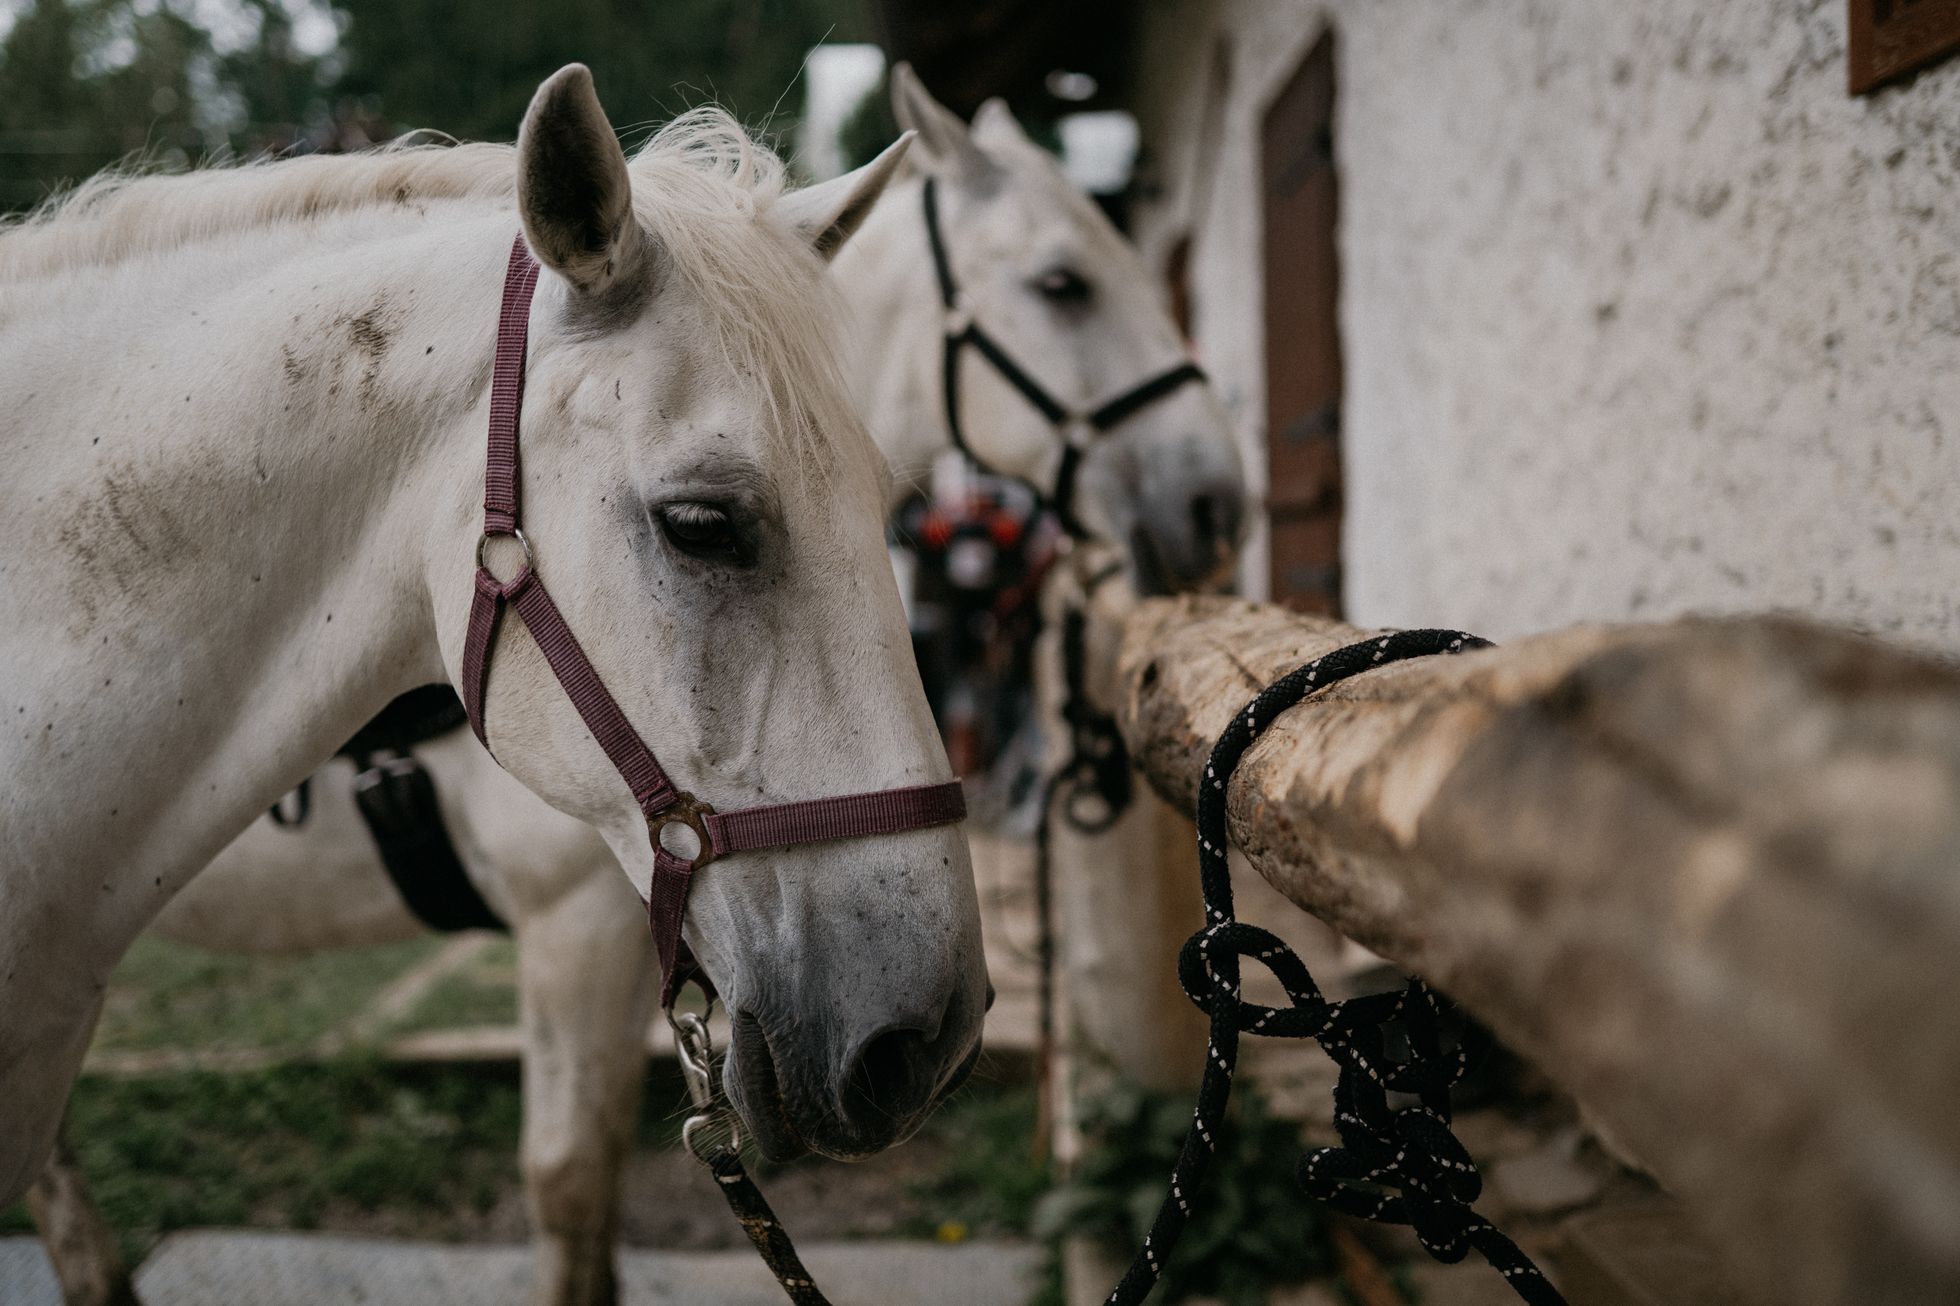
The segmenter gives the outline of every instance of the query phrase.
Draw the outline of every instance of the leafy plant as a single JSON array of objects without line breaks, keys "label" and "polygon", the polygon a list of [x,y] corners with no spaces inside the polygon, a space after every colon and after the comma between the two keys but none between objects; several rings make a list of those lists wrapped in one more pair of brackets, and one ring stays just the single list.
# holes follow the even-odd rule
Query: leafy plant
[{"label": "leafy plant", "polygon": [[970,1236],[1027,1235],[1037,1204],[1054,1180],[1048,1163],[1034,1159],[1033,1134],[1037,1106],[1032,1086],[975,1086],[948,1104],[929,1127],[948,1144],[944,1162],[928,1177],[911,1185],[912,1195],[920,1202],[925,1215],[905,1232],[915,1236],[935,1236],[944,1239]]},{"label": "leafy plant", "polygon": [[[1331,1262],[1323,1216],[1298,1189],[1292,1172],[1303,1147],[1294,1126],[1273,1117],[1255,1090],[1239,1085],[1204,1185],[1194,1198],[1192,1217],[1163,1274],[1162,1301],[1215,1297],[1232,1306],[1262,1306],[1271,1287],[1326,1272]],[[1139,1246],[1166,1193],[1168,1178],[1191,1120],[1190,1098],[1121,1085],[1086,1108],[1082,1122],[1087,1148],[1076,1173],[1037,1204],[1032,1227],[1035,1235],[1058,1245],[1068,1237],[1102,1240],[1126,1256]]]}]

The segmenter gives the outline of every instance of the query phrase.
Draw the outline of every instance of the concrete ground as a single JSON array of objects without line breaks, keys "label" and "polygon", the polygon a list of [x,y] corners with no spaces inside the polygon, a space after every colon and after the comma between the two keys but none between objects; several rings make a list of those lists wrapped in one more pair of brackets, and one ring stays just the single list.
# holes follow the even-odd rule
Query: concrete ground
[{"label": "concrete ground", "polygon": [[[197,1231],[168,1236],[135,1274],[144,1306],[520,1306],[529,1299],[529,1252],[521,1248],[422,1244],[321,1234]],[[835,1301],[881,1306],[1017,1306],[1026,1301],[1039,1268],[1040,1252],[1027,1246],[982,1241],[951,1246],[912,1242],[818,1244],[803,1251],[810,1272]],[[775,1306],[786,1299],[752,1252],[742,1249],[718,1252],[625,1251],[622,1255],[622,1306]],[[59,1291],[37,1240],[26,1238],[0,1239],[0,1301],[10,1306],[62,1306]]]}]

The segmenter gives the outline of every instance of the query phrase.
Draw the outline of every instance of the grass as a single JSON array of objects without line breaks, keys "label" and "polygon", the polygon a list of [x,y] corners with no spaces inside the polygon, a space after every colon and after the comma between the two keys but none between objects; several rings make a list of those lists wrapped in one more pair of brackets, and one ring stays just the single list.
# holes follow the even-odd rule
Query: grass
[{"label": "grass", "polygon": [[515,1026],[519,1020],[519,1006],[516,985],[516,945],[508,940],[497,940],[460,972],[444,977],[416,1005],[406,1019],[389,1028],[391,1035],[460,1028]]},{"label": "grass", "polygon": [[[363,1212],[392,1207],[426,1214],[438,1227],[444,1211],[488,1209],[511,1176],[521,1115],[516,1068],[429,1068],[389,1065],[365,1056],[239,1073],[194,1072],[138,1077],[84,1076],[70,1097],[70,1134],[95,1196],[133,1265],[171,1229],[208,1225],[315,1227],[331,1204],[345,1204]],[[0,1217],[0,1231],[28,1229],[23,1206]]]},{"label": "grass", "polygon": [[[97,1200],[133,1265],[171,1229],[215,1225],[314,1228],[331,1209],[411,1212],[440,1238],[446,1215],[484,1211],[513,1180],[521,1106],[516,1067],[423,1067],[385,1064],[371,1053],[354,1052],[321,1061],[293,1061],[244,1072],[186,1071],[127,1077],[85,1074],[70,1096],[70,1134]],[[300,1057],[357,1016],[391,983],[444,945],[442,937],[429,936],[397,944],[299,957],[255,957],[212,953],[152,937],[140,938],[113,976],[92,1050],[119,1053],[167,1050],[259,1050],[275,1058]],[[516,1020],[511,945],[501,943],[427,994],[405,1024],[413,1030]],[[24,1204],[0,1213],[0,1232],[31,1231]],[[672,1128],[655,1120],[649,1136]]]},{"label": "grass", "polygon": [[[517,1066],[405,1065],[360,1055],[239,1073],[175,1072],[136,1077],[85,1075],[70,1097],[70,1136],[91,1187],[131,1266],[140,1262],[163,1235],[178,1229],[215,1226],[305,1228],[346,1223],[347,1214],[393,1217],[426,1239],[459,1238],[516,1183],[521,1104]],[[1025,1087],[980,1085],[966,1091],[927,1125],[928,1136],[947,1142],[946,1165],[910,1190],[916,1210],[896,1233],[947,1240],[1023,1233],[1047,1179],[1031,1158],[1033,1097]],[[672,1070],[655,1068],[642,1102],[637,1145],[647,1150],[678,1146],[680,1085]],[[0,1233],[32,1232],[24,1204],[0,1214]]]},{"label": "grass", "polygon": [[956,1241],[969,1237],[1025,1236],[1029,1231],[1036,1204],[1052,1183],[1051,1166],[1033,1156],[1037,1090],[1031,1085],[974,1084],[940,1110],[926,1128],[949,1145],[944,1163],[932,1177],[912,1185],[912,1193],[923,1213],[900,1227],[900,1235]]},{"label": "grass", "polygon": [[[84,1076],[71,1097],[71,1137],[96,1198],[134,1266],[171,1230],[198,1227],[347,1227],[351,1215],[434,1240],[480,1236],[480,1218],[515,1189],[521,1106],[517,1066],[403,1065],[356,1055],[242,1073],[176,1072],[137,1077]],[[1125,1090],[1100,1103],[1085,1122],[1099,1141],[1072,1182],[1056,1190],[1051,1169],[1033,1156],[1034,1089],[1024,1083],[973,1084],[935,1115],[924,1131],[937,1156],[929,1173],[908,1183],[895,1236],[933,1239],[1102,1237],[1127,1250],[1153,1213],[1190,1111],[1188,1101]],[[1271,1119],[1242,1086],[1206,1197],[1165,1284],[1165,1301],[1203,1294],[1237,1304],[1264,1301],[1268,1286],[1329,1268],[1319,1219],[1294,1189],[1290,1173],[1300,1145],[1293,1127]],[[669,1150],[679,1143],[679,1079],[669,1067],[655,1070],[642,1103],[638,1147]],[[23,1206],[0,1214],[0,1233],[31,1231]],[[1052,1259],[1039,1302],[1059,1303],[1058,1261]],[[765,1188],[776,1167],[758,1166]]]},{"label": "grass", "polygon": [[[170,1231],[193,1227],[384,1228],[436,1239],[482,1236],[483,1218],[516,1188],[521,1101],[517,1066],[390,1064],[368,1049],[316,1060],[286,1060],[249,1072],[170,1071],[138,1076],[84,1075],[70,1098],[70,1136],[98,1203],[134,1266]],[[1159,1196],[1189,1105],[1119,1095],[1088,1124],[1107,1141],[1125,1138],[1119,1163],[1089,1169],[1058,1194],[1052,1169],[1034,1155],[1035,1090],[1025,1083],[974,1082],[936,1115],[925,1130],[938,1157],[929,1173],[908,1183],[893,1235],[947,1241],[997,1237],[1050,1239],[1076,1232],[1124,1241]],[[99,1050],[258,1049],[281,1059],[310,1051],[368,1007],[389,984],[444,945],[434,936],[398,945],[294,959],[221,956],[145,937],[114,975],[96,1045]],[[1261,1157],[1210,1203],[1219,1210],[1192,1233],[1193,1272],[1171,1289],[1208,1289],[1236,1302],[1252,1300],[1252,1278],[1293,1278],[1317,1260],[1315,1230],[1276,1216],[1279,1183],[1297,1145],[1250,1103],[1249,1137],[1233,1169]],[[435,985],[386,1035],[516,1022],[515,951],[502,940]],[[665,1149],[678,1145],[680,1088],[671,1070],[644,1095],[638,1146]],[[0,1213],[0,1233],[32,1231],[23,1204]],[[1059,1301],[1054,1266],[1041,1301]]]},{"label": "grass", "polygon": [[[1324,1210],[1302,1196],[1293,1175],[1302,1147],[1297,1125],[1273,1117],[1253,1085],[1241,1084],[1233,1095],[1227,1125],[1218,1130],[1209,1175],[1173,1257],[1167,1261],[1158,1295],[1166,1304],[1200,1297],[1233,1306],[1261,1306],[1273,1285],[1294,1283],[1328,1272],[1332,1265]],[[1050,1244],[1071,1236],[1098,1240],[1126,1257],[1140,1245],[1166,1195],[1167,1181],[1191,1125],[1192,1102],[1187,1094],[1150,1092],[1126,1083],[1083,1105],[1082,1126],[1089,1147],[1074,1175],[1041,1198],[1033,1217],[1033,1233]]]},{"label": "grass", "polygon": [[385,986],[442,945],[434,936],[379,947],[326,952],[307,957],[257,957],[212,953],[148,936],[138,939],[113,976],[93,1047],[104,1052],[133,1052],[184,1049],[262,1049],[278,1055],[304,1051],[372,1000]]}]

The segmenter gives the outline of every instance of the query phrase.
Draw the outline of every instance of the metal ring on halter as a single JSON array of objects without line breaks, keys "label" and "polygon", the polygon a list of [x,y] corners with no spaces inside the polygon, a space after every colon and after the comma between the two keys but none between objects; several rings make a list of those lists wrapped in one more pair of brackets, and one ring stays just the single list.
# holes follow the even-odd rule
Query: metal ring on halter
[{"label": "metal ring on halter", "polygon": [[[673,803],[656,814],[647,817],[649,832],[656,849],[663,849],[671,856],[688,862],[692,870],[699,870],[715,860],[717,853],[705,819],[716,811],[712,805],[686,792],[677,795]],[[668,825],[683,824],[695,835],[699,845],[698,851],[690,858],[685,858],[673,849],[665,847],[660,836]]]},{"label": "metal ring on halter", "polygon": [[1112,828],[1123,813],[1091,783],[1071,783],[1064,795],[1064,806],[1066,818],[1073,829],[1082,834],[1100,834]]},{"label": "metal ring on halter", "polygon": [[514,538],[522,548],[523,556],[523,566],[528,569],[535,569],[534,556],[528,540],[520,528],[513,527],[507,531],[483,531],[476,546],[475,556],[476,564],[479,570],[485,570],[485,551],[489,541],[494,537]]}]

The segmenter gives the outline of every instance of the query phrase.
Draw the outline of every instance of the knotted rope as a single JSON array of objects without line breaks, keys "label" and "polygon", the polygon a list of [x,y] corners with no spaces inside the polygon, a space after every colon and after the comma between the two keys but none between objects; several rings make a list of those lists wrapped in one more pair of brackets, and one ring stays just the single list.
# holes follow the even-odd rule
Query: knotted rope
[{"label": "knotted rope", "polygon": [[[1210,1015],[1210,1037],[1197,1106],[1163,1201],[1140,1250],[1107,1300],[1110,1306],[1136,1306],[1150,1294],[1188,1221],[1224,1122],[1242,1032],[1285,1038],[1313,1038],[1340,1066],[1333,1109],[1341,1146],[1312,1149],[1300,1161],[1296,1177],[1309,1195],[1343,1213],[1373,1221],[1411,1225],[1428,1254],[1452,1264],[1477,1250],[1529,1306],[1565,1306],[1563,1298],[1522,1250],[1471,1207],[1481,1190],[1479,1171],[1451,1131],[1450,1092],[1483,1049],[1472,1024],[1453,1022],[1449,1002],[1413,977],[1402,990],[1332,1002],[1323,996],[1302,960],[1278,936],[1235,919],[1228,861],[1227,786],[1242,757],[1279,715],[1330,684],[1396,660],[1489,647],[1488,642],[1460,632],[1414,629],[1337,649],[1275,681],[1233,718],[1212,750],[1199,790],[1197,823],[1206,923],[1179,951],[1178,974],[1186,995]],[[679,1017],[675,1027],[683,1065],[700,1114],[689,1121],[683,1139],[709,1169],[758,1252],[795,1306],[828,1306],[763,1196],[742,1168],[731,1116],[715,1084],[713,1051],[699,1018]],[[1241,959],[1265,965],[1285,988],[1291,1006],[1274,1009],[1242,999]],[[1402,1046],[1390,1050],[1390,1029],[1400,1029]],[[1390,1093],[1415,1099],[1395,1106]]]},{"label": "knotted rope", "polygon": [[[1444,1049],[1447,1001],[1413,977],[1402,991],[1329,1002],[1299,957],[1275,934],[1235,920],[1228,863],[1227,786],[1242,757],[1279,715],[1330,684],[1397,660],[1488,647],[1488,642],[1459,632],[1413,629],[1337,649],[1277,680],[1239,712],[1215,744],[1200,784],[1197,811],[1200,873],[1208,920],[1179,952],[1179,979],[1188,997],[1210,1015],[1209,1045],[1197,1106],[1163,1201],[1140,1250],[1107,1301],[1112,1306],[1134,1306],[1148,1296],[1186,1225],[1224,1122],[1242,1031],[1271,1037],[1312,1038],[1341,1066],[1333,1109],[1342,1146],[1314,1149],[1303,1158],[1296,1174],[1307,1194],[1345,1213],[1374,1221],[1411,1225],[1428,1254],[1444,1262],[1459,1262],[1474,1248],[1533,1306],[1563,1306],[1563,1299],[1521,1249],[1470,1207],[1482,1189],[1476,1166],[1451,1132],[1450,1089],[1470,1067],[1477,1037],[1466,1030]],[[1292,1006],[1274,1009],[1241,999],[1241,958],[1264,964],[1284,987]],[[1407,1050],[1391,1055],[1386,1030],[1399,1025]],[[1411,1095],[1414,1103],[1395,1107],[1389,1093]]]}]

